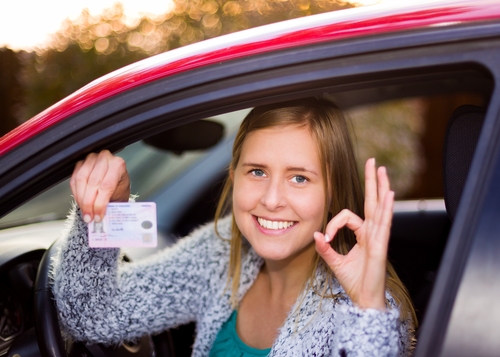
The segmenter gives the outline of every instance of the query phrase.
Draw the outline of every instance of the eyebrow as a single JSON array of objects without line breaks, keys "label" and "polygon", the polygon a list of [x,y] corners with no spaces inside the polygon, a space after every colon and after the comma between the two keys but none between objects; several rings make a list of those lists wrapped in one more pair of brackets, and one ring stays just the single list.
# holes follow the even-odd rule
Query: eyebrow
[{"label": "eyebrow", "polygon": [[[287,166],[286,169],[287,171],[304,172],[310,173],[315,175],[318,176],[320,175],[317,172],[307,169],[303,167],[291,166]],[[254,163],[250,163],[242,163],[242,166],[245,167],[266,168],[267,168],[267,166],[262,164]]]},{"label": "eyebrow", "polygon": [[320,176],[314,171],[310,170],[303,167],[288,166],[287,169],[287,171],[291,171],[306,172],[313,174],[317,176]]}]

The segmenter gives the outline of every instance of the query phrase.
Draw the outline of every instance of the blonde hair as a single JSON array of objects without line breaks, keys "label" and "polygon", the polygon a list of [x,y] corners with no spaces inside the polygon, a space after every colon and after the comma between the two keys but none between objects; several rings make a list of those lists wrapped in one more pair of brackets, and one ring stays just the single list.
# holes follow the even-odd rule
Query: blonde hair
[{"label": "blonde hair", "polygon": [[[239,161],[243,144],[248,134],[261,129],[278,126],[295,125],[308,127],[314,140],[318,143],[318,149],[322,166],[326,196],[323,224],[323,232],[329,220],[345,207],[363,218],[363,193],[359,178],[347,124],[341,111],[330,101],[319,98],[307,98],[294,101],[263,106],[254,108],[243,121],[235,138],[229,170],[234,172]],[[238,306],[238,291],[241,269],[241,260],[245,247],[241,232],[232,216],[230,257],[228,283],[231,287],[233,309]],[[391,264],[387,261],[387,275],[386,286],[401,309],[401,319],[410,320],[416,327],[417,319],[408,293]],[[320,256],[316,252],[316,257],[310,268],[309,282],[313,283],[316,270],[320,269],[326,279],[323,290],[317,293],[325,298],[334,298],[338,296],[331,293],[334,274]],[[355,235],[351,230],[344,228],[337,233],[331,244],[336,251],[346,255],[356,243]],[[230,207],[232,200],[232,182],[228,174],[215,214],[215,228],[217,233],[217,222]]]}]

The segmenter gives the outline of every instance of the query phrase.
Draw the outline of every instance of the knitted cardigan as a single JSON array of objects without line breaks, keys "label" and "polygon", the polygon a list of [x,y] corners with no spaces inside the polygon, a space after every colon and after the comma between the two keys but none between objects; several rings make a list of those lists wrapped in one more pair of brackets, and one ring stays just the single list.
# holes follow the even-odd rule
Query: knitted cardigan
[{"label": "knitted cardigan", "polygon": [[[53,290],[64,335],[78,341],[87,341],[93,343],[116,344],[123,341],[136,339],[146,334],[154,334],[178,325],[195,321],[197,330],[192,356],[207,356],[218,332],[231,315],[230,289],[226,289],[230,243],[215,235],[213,223],[200,228],[173,246],[149,258],[133,263],[126,263],[121,260],[119,248],[88,248],[87,225],[83,222],[80,211],[75,209],[69,216],[67,229],[63,236],[60,249],[53,263]],[[406,321],[400,321],[398,309],[394,307],[394,300],[388,295],[391,307],[385,312],[372,309],[362,310],[355,307],[347,297],[335,300],[318,296],[309,285],[305,290],[290,311],[272,347],[270,356],[408,356],[411,338]],[[240,301],[255,280],[263,263],[261,259],[250,246],[242,259],[241,280],[239,290]],[[219,224],[221,235],[229,237],[231,220],[225,217]],[[322,281],[319,272],[316,277],[317,288],[321,289]],[[343,293],[341,286],[334,281],[336,292]]]}]

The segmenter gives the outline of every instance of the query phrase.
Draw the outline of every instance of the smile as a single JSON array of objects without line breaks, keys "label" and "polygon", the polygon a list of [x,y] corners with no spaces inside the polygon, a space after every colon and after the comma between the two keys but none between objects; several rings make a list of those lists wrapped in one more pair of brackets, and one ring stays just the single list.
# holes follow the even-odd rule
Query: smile
[{"label": "smile", "polygon": [[257,220],[260,226],[267,229],[277,230],[280,229],[285,229],[290,227],[294,225],[296,223],[292,221],[274,221],[268,220],[258,217]]}]

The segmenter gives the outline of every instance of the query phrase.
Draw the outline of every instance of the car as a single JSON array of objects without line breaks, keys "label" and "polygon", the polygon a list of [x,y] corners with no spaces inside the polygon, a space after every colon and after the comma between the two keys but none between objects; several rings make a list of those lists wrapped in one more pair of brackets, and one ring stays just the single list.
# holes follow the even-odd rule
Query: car
[{"label": "car", "polygon": [[[50,259],[71,200],[66,181],[76,162],[89,153],[107,149],[124,157],[130,166],[133,193],[136,189],[140,200],[152,200],[158,204],[159,248],[169,245],[201,223],[209,220],[231,153],[231,142],[235,130],[249,109],[259,105],[318,95],[328,97],[344,110],[353,125],[358,155],[363,160],[375,150],[378,162],[386,162],[398,193],[391,232],[389,258],[409,291],[419,316],[418,340],[414,356],[497,356],[500,346],[496,331],[500,326],[499,280],[500,262],[500,185],[500,94],[500,2],[488,0],[451,0],[392,6],[368,6],[306,17],[235,33],[163,53],[124,68],[96,80],[0,138],[0,236],[0,355],[27,356],[158,354],[181,356],[188,353],[193,326],[146,338],[138,344],[113,348],[64,342],[60,334],[55,307],[50,294]],[[144,259],[154,250],[127,251],[127,259]]]}]

